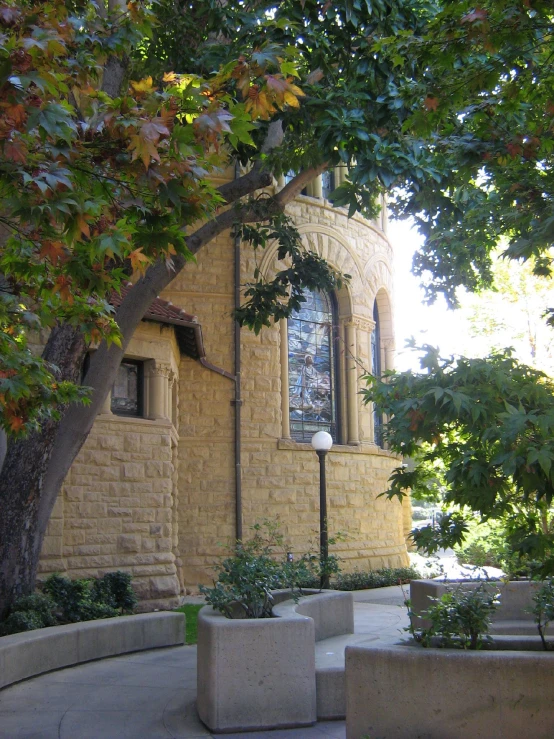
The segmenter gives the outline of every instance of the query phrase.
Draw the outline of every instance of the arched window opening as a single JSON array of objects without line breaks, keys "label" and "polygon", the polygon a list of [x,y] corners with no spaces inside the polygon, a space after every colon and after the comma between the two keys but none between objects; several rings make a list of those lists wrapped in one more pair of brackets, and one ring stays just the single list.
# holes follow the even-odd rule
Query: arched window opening
[{"label": "arched window opening", "polygon": [[[379,313],[377,301],[375,299],[373,311],[373,318],[375,325],[374,329],[371,335],[371,350],[372,374],[376,377],[381,377],[382,373],[381,356],[381,335]],[[374,426],[374,443],[383,447],[382,433],[383,419],[382,413],[374,406],[373,416]]]},{"label": "arched window opening", "polygon": [[303,294],[306,299],[299,311],[294,312],[288,322],[289,411],[291,437],[300,442],[309,442],[315,432],[323,430],[329,432],[336,443],[338,440],[337,419],[339,415],[337,409],[338,395],[336,391],[337,381],[337,363],[333,340],[337,330],[337,317],[336,301],[333,295],[319,292],[306,291]]}]

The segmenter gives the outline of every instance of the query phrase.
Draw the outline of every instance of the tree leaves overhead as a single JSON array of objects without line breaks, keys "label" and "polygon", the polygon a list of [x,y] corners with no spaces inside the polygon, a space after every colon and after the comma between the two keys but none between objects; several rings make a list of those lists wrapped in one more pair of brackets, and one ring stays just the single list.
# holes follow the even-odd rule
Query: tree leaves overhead
[{"label": "tree leaves overhead", "polygon": [[[554,61],[551,56],[554,16],[550,0],[484,0],[477,5],[469,0],[365,0],[260,2],[253,6],[207,0],[190,9],[186,3],[161,2],[160,13],[188,42],[177,47],[165,22],[155,29],[153,40],[142,49],[147,59],[164,58],[177,69],[210,70],[248,50],[258,53],[276,43],[288,49],[295,59],[301,88],[306,94],[299,109],[293,106],[285,113],[286,141],[268,162],[276,174],[297,171],[323,162],[351,164],[350,178],[332,195],[337,205],[373,216],[375,196],[384,189],[396,188],[392,206],[397,214],[413,216],[427,242],[414,264],[431,300],[440,291],[454,305],[458,285],[474,290],[491,284],[490,255],[500,236],[508,237],[508,255],[514,258],[544,257],[536,263],[544,271],[549,269],[548,249],[554,239],[554,183],[553,179],[554,123]],[[263,125],[254,139],[263,135]]]},{"label": "tree leaves overhead", "polygon": [[[0,164],[2,243],[0,253],[0,325],[5,333],[0,371],[1,425],[10,432],[29,432],[60,404],[83,397],[86,393],[58,380],[56,368],[29,354],[28,330],[50,329],[57,323],[67,322],[80,327],[89,341],[121,342],[108,299],[135,272],[138,276],[159,259],[171,269],[174,255],[191,258],[186,245],[186,228],[195,221],[211,217],[223,201],[209,182],[210,174],[228,165],[228,152],[224,141],[253,145],[250,133],[257,117],[266,118],[269,112],[251,109],[228,94],[232,71],[240,61],[214,75],[210,83],[195,75],[166,74],[159,82],[150,75],[131,80],[115,98],[102,90],[102,66],[110,54],[123,58],[150,33],[153,18],[147,4],[133,3],[125,14],[100,12],[101,6],[93,2],[81,3],[70,12],[63,3],[4,4],[0,9],[0,143],[3,155]],[[270,95],[270,102],[280,108],[296,102],[302,91],[287,79]],[[247,77],[262,85],[266,70],[262,59],[243,58],[249,70]],[[276,52],[274,47],[269,56],[274,66]],[[278,60],[275,78],[281,74]]]},{"label": "tree leaves overhead", "polygon": [[[373,401],[388,418],[384,435],[391,449],[404,456],[415,458],[415,467],[399,467],[391,476],[388,497],[402,497],[410,489],[419,492],[428,488],[430,483],[442,484],[444,503],[461,511],[473,511],[485,518],[505,518],[514,533],[514,541],[518,550],[542,555],[546,549],[554,551],[554,536],[541,527],[540,511],[549,511],[554,495],[554,382],[544,374],[518,362],[509,351],[495,353],[484,359],[441,359],[432,347],[423,347],[422,367],[426,373],[391,373],[383,380],[367,376],[369,387],[363,393],[366,402]],[[415,540],[430,550],[459,543],[466,529],[462,516],[457,512],[445,520],[439,531],[424,530]],[[527,528],[521,526],[521,520],[527,521]],[[435,470],[434,482],[430,471]]]}]

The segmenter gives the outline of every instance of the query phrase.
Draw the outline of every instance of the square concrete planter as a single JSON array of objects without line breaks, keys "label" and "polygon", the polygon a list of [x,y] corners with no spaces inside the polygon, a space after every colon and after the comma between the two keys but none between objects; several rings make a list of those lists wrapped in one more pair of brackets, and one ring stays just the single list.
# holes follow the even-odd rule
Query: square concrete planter
[{"label": "square concrete planter", "polygon": [[228,619],[208,606],[200,611],[198,621],[198,679],[197,708],[201,720],[213,733],[286,727],[299,727],[312,725],[316,720],[315,652],[315,632],[313,619],[294,613],[282,618],[258,619]]}]

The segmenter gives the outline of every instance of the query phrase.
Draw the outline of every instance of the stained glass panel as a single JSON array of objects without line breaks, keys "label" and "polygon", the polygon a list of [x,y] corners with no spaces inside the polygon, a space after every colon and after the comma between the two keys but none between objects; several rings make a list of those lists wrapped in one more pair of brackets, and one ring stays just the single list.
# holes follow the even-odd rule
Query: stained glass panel
[{"label": "stained glass panel", "polygon": [[290,425],[292,438],[301,441],[310,441],[314,433],[321,430],[328,431],[336,441],[336,415],[334,386],[335,378],[333,356],[333,309],[330,297],[324,293],[304,291],[305,301],[300,310],[294,313],[288,322],[289,386]]}]

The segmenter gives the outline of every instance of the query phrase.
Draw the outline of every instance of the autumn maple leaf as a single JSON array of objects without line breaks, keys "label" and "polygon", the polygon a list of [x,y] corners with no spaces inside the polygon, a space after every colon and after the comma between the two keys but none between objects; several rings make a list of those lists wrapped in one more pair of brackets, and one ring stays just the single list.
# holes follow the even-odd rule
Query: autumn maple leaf
[{"label": "autumn maple leaf", "polygon": [[425,108],[429,111],[436,111],[438,107],[439,101],[440,100],[436,97],[432,96],[427,96],[423,102]]}]

